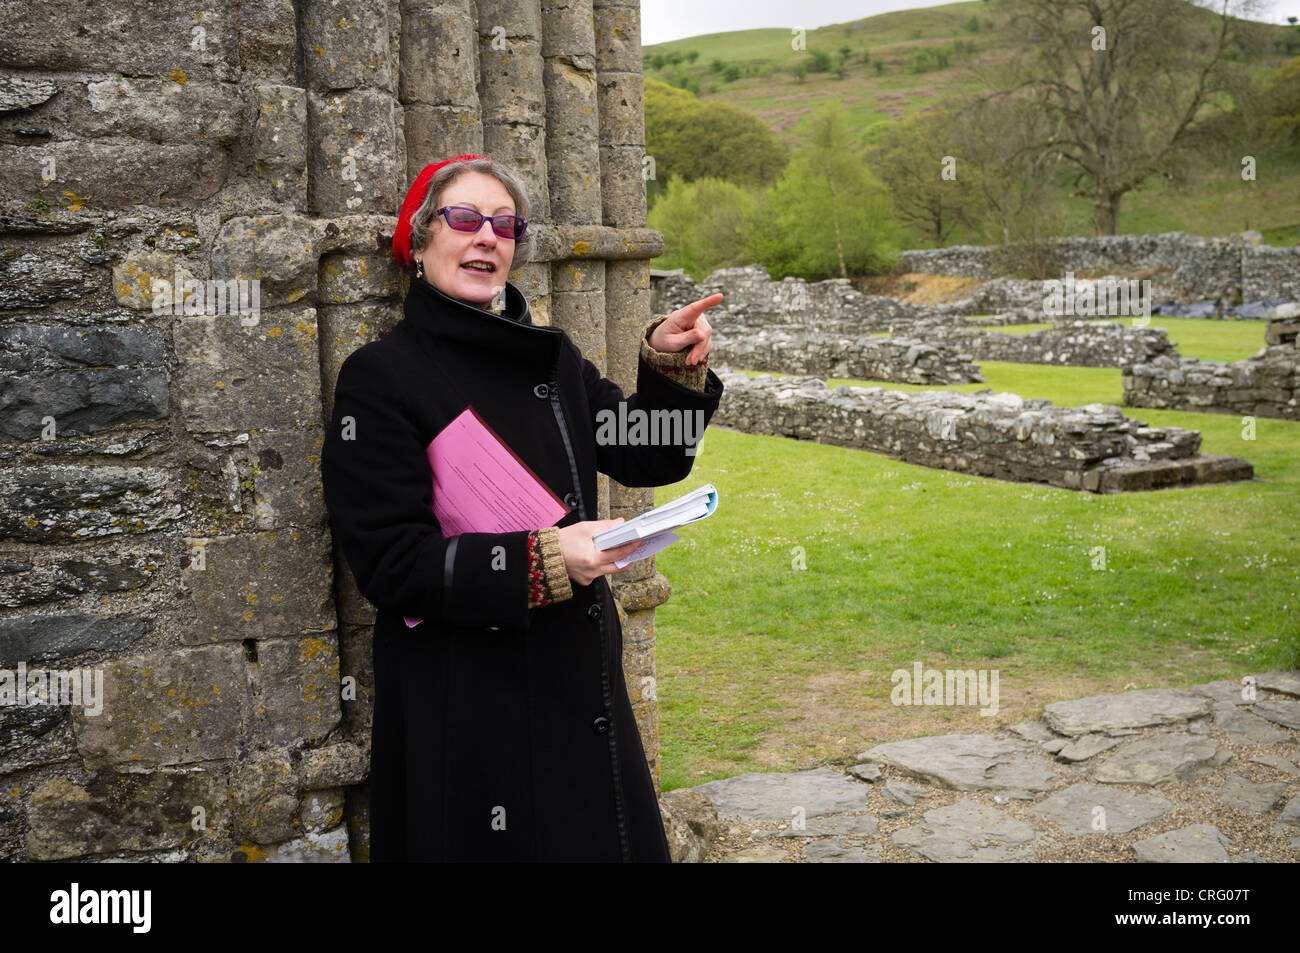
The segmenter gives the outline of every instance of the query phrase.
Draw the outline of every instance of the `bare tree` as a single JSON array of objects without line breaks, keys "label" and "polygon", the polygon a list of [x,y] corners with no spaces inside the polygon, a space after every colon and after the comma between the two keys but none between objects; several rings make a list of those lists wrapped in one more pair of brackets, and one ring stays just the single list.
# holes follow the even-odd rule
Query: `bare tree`
[{"label": "bare tree", "polygon": [[1074,194],[1092,198],[1096,234],[1115,234],[1122,198],[1154,175],[1178,181],[1190,155],[1229,127],[1223,122],[1205,122],[1207,118],[1228,113],[1249,80],[1231,61],[1232,51],[1253,43],[1255,32],[1241,17],[1256,10],[1257,0],[1006,0],[1010,33],[1020,44],[1004,92],[1025,97],[1049,119],[1050,132],[1034,144],[1041,154],[1059,157],[1075,169]]}]

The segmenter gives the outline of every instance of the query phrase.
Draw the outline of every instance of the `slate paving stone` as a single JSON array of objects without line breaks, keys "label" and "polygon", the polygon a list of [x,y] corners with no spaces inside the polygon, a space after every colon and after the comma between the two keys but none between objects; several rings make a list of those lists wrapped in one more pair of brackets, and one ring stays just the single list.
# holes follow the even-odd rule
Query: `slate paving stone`
[{"label": "slate paving stone", "polygon": [[1282,800],[1288,786],[1285,782],[1269,783],[1254,783],[1235,774],[1228,774],[1217,793],[1219,798],[1237,809],[1255,814],[1265,814]]},{"label": "slate paving stone", "polygon": [[1048,704],[1044,710],[1044,720],[1051,729],[1060,734],[1075,736],[1114,729],[1135,729],[1180,723],[1208,714],[1214,705],[1207,697],[1193,692],[1169,689],[1145,689]]},{"label": "slate paving stone", "polygon": [[879,845],[854,846],[835,840],[825,840],[811,843],[804,850],[805,858],[812,863],[880,863]]},{"label": "slate paving stone", "polygon": [[1254,714],[1270,721],[1288,728],[1300,730],[1300,701],[1270,699],[1256,703],[1250,710]]},{"label": "slate paving stone", "polygon": [[1212,740],[1185,734],[1162,733],[1153,736],[1130,741],[1097,766],[1094,775],[1096,781],[1106,783],[1124,783],[1154,785],[1175,780],[1189,780],[1213,767],[1218,756],[1218,747]]},{"label": "slate paving stone", "polygon": [[1175,807],[1174,803],[1161,796],[1150,793],[1136,794],[1105,785],[1081,782],[1055,793],[1030,809],[1030,813],[1049,819],[1066,833],[1077,836],[1101,833],[1118,834],[1130,831],[1161,816]]},{"label": "slate paving stone", "polygon": [[1028,797],[1028,792],[1051,790],[1059,781],[1050,764],[1028,744],[1017,739],[997,738],[988,735],[954,734],[913,739],[879,745],[858,756],[858,761],[870,761],[896,767],[910,775],[938,786],[961,791],[1015,791]]},{"label": "slate paving stone", "polygon": [[769,772],[751,773],[698,785],[691,789],[710,798],[720,814],[755,821],[789,821],[796,809],[801,808],[805,818],[865,810],[867,789],[862,783],[829,768],[819,768],[808,771],[791,773]]},{"label": "slate paving stone", "polygon": [[1133,843],[1133,848],[1137,861],[1144,863],[1226,863],[1230,861],[1226,848],[1233,845],[1215,825],[1198,824],[1185,827]]},{"label": "slate paving stone", "polygon": [[929,860],[937,862],[1001,862],[1032,861],[1034,857],[1031,844],[1037,835],[1031,826],[1003,812],[967,797],[952,804],[927,811],[918,825],[895,832],[891,838],[895,844]]},{"label": "slate paving stone", "polygon": [[1230,743],[1237,744],[1273,744],[1287,741],[1291,738],[1288,733],[1245,709],[1221,708],[1214,713],[1215,724],[1224,731]]}]

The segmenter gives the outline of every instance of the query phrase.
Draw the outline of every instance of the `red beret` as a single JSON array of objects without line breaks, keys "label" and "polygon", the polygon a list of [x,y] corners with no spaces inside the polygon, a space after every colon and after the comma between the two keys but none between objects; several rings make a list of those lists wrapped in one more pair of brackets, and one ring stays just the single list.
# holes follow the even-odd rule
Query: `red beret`
[{"label": "red beret", "polygon": [[401,206],[393,239],[393,254],[399,264],[405,267],[411,266],[410,245],[411,218],[423,202],[426,196],[430,180],[437,171],[448,163],[465,160],[487,158],[481,155],[465,154],[425,166],[409,189]]}]

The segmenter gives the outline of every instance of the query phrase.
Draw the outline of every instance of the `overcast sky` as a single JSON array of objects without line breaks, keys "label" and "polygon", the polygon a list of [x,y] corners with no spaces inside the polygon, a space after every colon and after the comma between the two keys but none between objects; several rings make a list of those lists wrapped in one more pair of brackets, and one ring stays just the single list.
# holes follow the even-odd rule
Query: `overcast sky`
[{"label": "overcast sky", "polygon": [[[804,0],[796,4],[787,0],[641,0],[642,22],[642,44],[646,46],[677,39],[704,34],[773,27],[810,29],[837,23],[854,21],[880,13],[946,4],[954,0]],[[1300,0],[1275,0],[1265,4],[1266,13],[1260,18],[1270,22],[1285,23],[1287,15],[1300,17]]]}]

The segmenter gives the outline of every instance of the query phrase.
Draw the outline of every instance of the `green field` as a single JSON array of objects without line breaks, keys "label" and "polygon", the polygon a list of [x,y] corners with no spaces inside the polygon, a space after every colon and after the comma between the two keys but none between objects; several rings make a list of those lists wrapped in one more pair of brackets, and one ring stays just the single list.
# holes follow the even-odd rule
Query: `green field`
[{"label": "green field", "polygon": [[[672,598],[657,611],[657,669],[663,788],[670,789],[753,770],[792,769],[849,757],[875,743],[927,734],[984,729],[1037,716],[1052,701],[1132,688],[1173,687],[1300,665],[1300,423],[1259,418],[1255,440],[1244,440],[1240,417],[1133,408],[1124,412],[1155,426],[1176,425],[1202,432],[1202,451],[1243,456],[1255,466],[1255,481],[1107,496],[994,480],[906,464],[879,454],[711,428],[688,480],[655,490],[658,503],[708,481],[720,489],[720,509],[658,557],[658,567],[672,583]],[[946,388],[968,392],[986,387],[1066,405],[1121,401],[1120,370],[989,363],[981,364],[988,383]],[[893,707],[890,673],[919,661],[928,668],[998,669],[1001,707],[995,718],[981,717],[974,707]],[[1262,342],[1262,323],[1152,319],[1168,326],[1186,356],[1235,359],[1253,353]],[[934,388],[835,381],[910,390]]]}]

